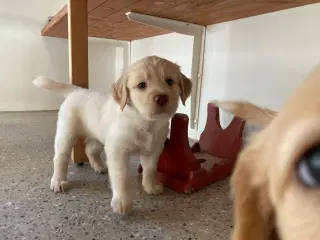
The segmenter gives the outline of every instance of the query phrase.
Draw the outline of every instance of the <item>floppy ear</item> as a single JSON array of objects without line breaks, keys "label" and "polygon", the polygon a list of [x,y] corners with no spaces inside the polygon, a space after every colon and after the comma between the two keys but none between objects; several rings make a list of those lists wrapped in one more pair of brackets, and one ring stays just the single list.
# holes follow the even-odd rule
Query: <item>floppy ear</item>
[{"label": "floppy ear", "polygon": [[[257,184],[254,175],[259,175],[259,169],[252,164],[248,165],[255,160],[261,160],[258,152],[249,146],[239,155],[238,159],[231,178],[231,184],[234,196],[233,197],[234,202],[233,207],[234,228],[232,240],[264,240],[268,239],[277,240],[276,235],[274,221],[272,213],[272,207],[270,201],[267,182],[266,184],[267,179],[263,179],[265,174],[260,174],[262,183]],[[271,239],[270,234],[274,234]]]},{"label": "floppy ear", "polygon": [[127,103],[128,97],[127,82],[127,77],[123,75],[113,84],[112,89],[112,95],[114,99],[120,106],[122,112]]},{"label": "floppy ear", "polygon": [[188,78],[183,74],[181,74],[181,80],[179,85],[180,89],[180,97],[183,104],[184,105],[185,105],[185,101],[187,100],[191,93],[192,87],[192,83],[190,79]]}]

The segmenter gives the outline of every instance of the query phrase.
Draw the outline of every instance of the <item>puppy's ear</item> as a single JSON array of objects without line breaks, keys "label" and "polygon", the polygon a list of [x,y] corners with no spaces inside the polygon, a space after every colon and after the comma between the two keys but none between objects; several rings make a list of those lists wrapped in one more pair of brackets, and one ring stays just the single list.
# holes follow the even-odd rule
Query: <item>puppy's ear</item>
[{"label": "puppy's ear", "polygon": [[123,75],[113,84],[112,89],[112,95],[114,99],[120,106],[122,112],[127,103],[128,99],[127,81],[127,77],[124,75]]},{"label": "puppy's ear", "polygon": [[185,101],[187,100],[191,93],[192,87],[192,83],[190,79],[185,76],[185,75],[181,73],[181,80],[179,85],[180,89],[180,97],[183,104],[184,105],[185,105]]},{"label": "puppy's ear", "polygon": [[[267,180],[262,172],[257,168],[258,164],[251,164],[257,160],[263,161],[260,157],[259,149],[252,149],[258,147],[255,145],[249,145],[239,156],[231,178],[231,184],[233,192],[233,198],[234,202],[233,207],[234,227],[232,239],[243,240],[255,240],[270,239],[275,240],[279,238],[269,238],[275,229],[275,224],[272,218],[273,217],[272,208],[270,201]],[[257,184],[257,180],[254,179],[257,178],[262,182]]]}]

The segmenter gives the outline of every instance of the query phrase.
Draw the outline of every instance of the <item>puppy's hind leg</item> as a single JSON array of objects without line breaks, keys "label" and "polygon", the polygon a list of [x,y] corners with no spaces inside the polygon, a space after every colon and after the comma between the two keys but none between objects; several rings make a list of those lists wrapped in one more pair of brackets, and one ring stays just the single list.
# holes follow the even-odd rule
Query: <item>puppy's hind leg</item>
[{"label": "puppy's hind leg", "polygon": [[55,192],[59,192],[63,191],[66,186],[67,180],[67,176],[69,161],[70,163],[72,149],[74,145],[76,137],[76,128],[75,123],[73,118],[67,118],[64,116],[63,118],[59,116],[57,123],[57,127],[55,139],[55,153],[53,161],[54,163],[54,172],[51,181],[50,188]]},{"label": "puppy's hind leg", "polygon": [[105,147],[101,143],[95,140],[87,139],[86,144],[87,142],[86,146],[85,151],[90,163],[91,167],[97,172],[102,174],[107,173],[107,168],[106,164],[101,157],[101,155],[104,149],[103,147]]}]

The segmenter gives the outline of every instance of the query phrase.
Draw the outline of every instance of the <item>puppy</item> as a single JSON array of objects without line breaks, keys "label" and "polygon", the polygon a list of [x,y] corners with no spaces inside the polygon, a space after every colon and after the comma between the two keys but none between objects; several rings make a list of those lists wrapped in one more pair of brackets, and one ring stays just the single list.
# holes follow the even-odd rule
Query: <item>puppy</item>
[{"label": "puppy", "polygon": [[66,183],[67,177],[68,165],[73,147],[77,136],[85,136],[87,140],[86,151],[90,164],[97,172],[106,172],[106,165],[100,158],[100,153],[104,148],[107,158],[107,163],[111,186],[113,193],[111,204],[114,212],[125,214],[131,210],[132,204],[132,195],[130,189],[130,181],[128,177],[130,155],[139,153],[143,171],[143,177],[142,184],[145,191],[149,194],[160,194],[163,190],[162,185],[156,182],[156,173],[159,156],[162,152],[169,128],[169,121],[177,109],[180,97],[183,105],[190,94],[192,86],[191,82],[180,70],[179,66],[167,60],[155,56],[151,56],[138,61],[130,66],[113,86],[112,98],[108,96],[69,84],[59,83],[41,76],[34,80],[34,84],[38,87],[61,93],[66,97],[59,110],[55,140],[54,170],[50,187],[55,192],[61,192]]},{"label": "puppy", "polygon": [[221,106],[250,121],[259,122],[266,127],[254,137],[252,141],[240,154],[233,173],[231,183],[234,193],[234,221],[235,225],[232,240],[269,240],[273,239],[290,240],[305,240],[318,239],[320,234],[320,100],[318,96],[320,89],[320,66],[311,72],[304,82],[297,88],[287,102],[278,113],[264,109],[246,102],[219,102]]}]

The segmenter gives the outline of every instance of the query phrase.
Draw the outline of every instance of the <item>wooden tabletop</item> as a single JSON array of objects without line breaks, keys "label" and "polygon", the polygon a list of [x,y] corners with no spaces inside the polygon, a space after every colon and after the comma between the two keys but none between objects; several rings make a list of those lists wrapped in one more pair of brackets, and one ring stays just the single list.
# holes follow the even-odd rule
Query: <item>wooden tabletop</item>
[{"label": "wooden tabletop", "polygon": [[[191,0],[97,0],[88,0],[88,36],[102,38],[122,40],[135,40],[165,34],[169,31],[136,23],[128,20],[125,13],[130,11],[192,23],[199,24],[204,26],[248,17],[309,4],[320,2],[320,0]],[[67,38],[68,34],[68,9],[66,5],[55,15],[42,31],[42,35],[61,38]]]}]

